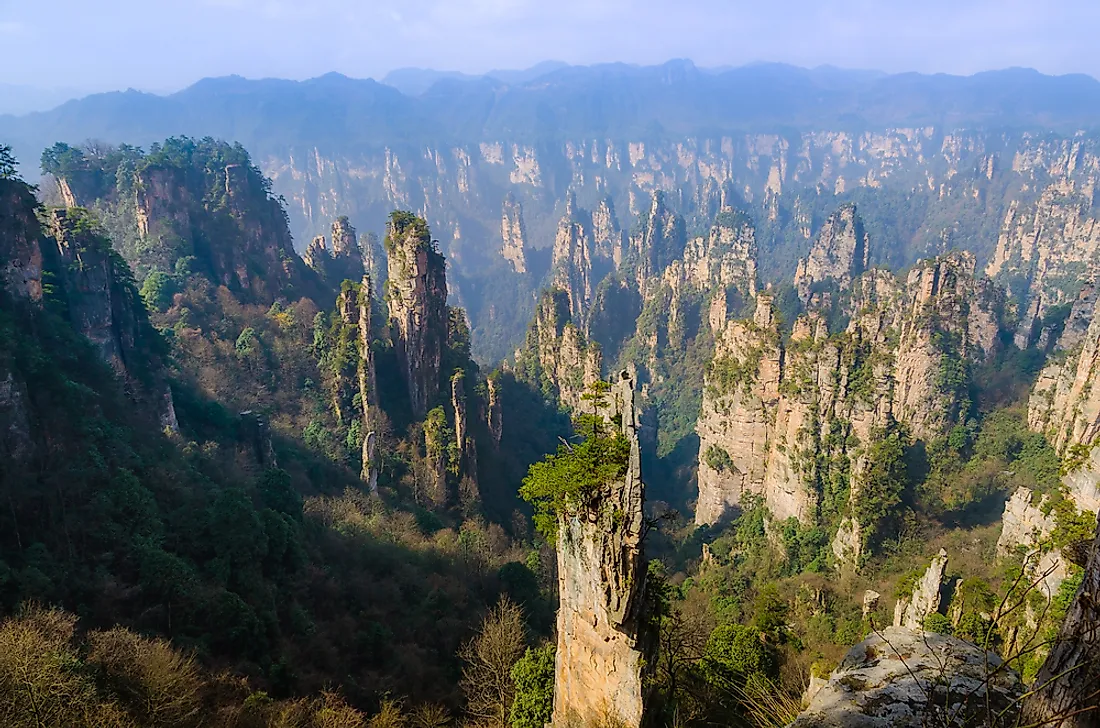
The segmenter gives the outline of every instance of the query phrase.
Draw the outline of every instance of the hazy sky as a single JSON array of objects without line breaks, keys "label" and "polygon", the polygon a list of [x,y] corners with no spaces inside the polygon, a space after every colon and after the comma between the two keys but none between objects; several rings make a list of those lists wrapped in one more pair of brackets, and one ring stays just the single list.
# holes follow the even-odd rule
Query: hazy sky
[{"label": "hazy sky", "polygon": [[394,67],[417,66],[478,72],[494,68],[525,67],[550,58],[579,64],[620,61],[648,64],[684,56],[703,66],[736,65],[763,60],[810,66],[821,64],[899,71],[967,73],[1011,66],[1030,66],[1047,73],[1083,72],[1100,77],[1100,51],[1095,38],[1100,27],[1100,0],[1081,0],[659,0],[50,0],[0,0],[0,44],[6,60],[0,66],[0,83],[99,89],[132,87],[156,90],[174,90],[205,76],[230,74],[306,78],[335,70],[351,76],[379,78]]}]

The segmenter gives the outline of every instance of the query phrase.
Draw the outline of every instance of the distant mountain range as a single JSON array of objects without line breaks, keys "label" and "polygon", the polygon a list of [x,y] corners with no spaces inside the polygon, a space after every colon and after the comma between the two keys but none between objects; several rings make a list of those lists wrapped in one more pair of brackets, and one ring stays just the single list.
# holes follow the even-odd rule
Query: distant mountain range
[{"label": "distant mountain range", "polygon": [[376,149],[395,144],[464,143],[503,138],[535,144],[570,138],[615,138],[773,130],[848,129],[916,126],[1047,129],[1067,132],[1095,127],[1100,119],[1100,81],[1085,75],[1048,76],[1029,69],[1006,69],[967,76],[877,73],[824,67],[808,69],[779,64],[758,64],[731,69],[703,70],[686,59],[653,66],[618,64],[573,67],[551,61],[523,71],[494,71],[479,77],[420,69],[395,70],[381,82],[330,74],[304,81],[270,79],[250,80],[235,76],[204,79],[179,92],[163,96],[134,91],[95,94],[44,112],[0,117],[0,137],[14,145],[19,157],[32,168],[42,148],[60,139],[75,142],[88,139],[144,145],[171,135],[213,136],[241,142],[261,158],[301,144],[334,151],[358,148]]}]

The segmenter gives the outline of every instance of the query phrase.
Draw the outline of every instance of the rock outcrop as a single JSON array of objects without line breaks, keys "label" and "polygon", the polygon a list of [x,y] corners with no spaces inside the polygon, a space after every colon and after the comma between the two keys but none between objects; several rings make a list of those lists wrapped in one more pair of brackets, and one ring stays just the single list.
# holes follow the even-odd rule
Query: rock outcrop
[{"label": "rock outcrop", "polygon": [[851,282],[868,268],[870,251],[862,220],[858,215],[854,204],[845,204],[827,219],[818,234],[806,258],[799,261],[795,274],[794,283],[803,304],[810,304],[818,287],[831,281],[841,288],[847,288]]},{"label": "rock outcrop", "polygon": [[165,375],[160,339],[149,323],[144,306],[139,298],[128,266],[114,251],[95,219],[83,208],[51,209],[46,219],[46,231],[56,248],[59,278],[66,300],[66,310],[73,328],[93,343],[102,359],[129,381],[136,393],[140,391],[158,412],[162,426],[173,431],[178,429],[172,394]]},{"label": "rock outcrop", "polygon": [[559,221],[552,251],[551,273],[553,285],[568,294],[571,315],[578,324],[585,322],[592,304],[596,284],[617,266],[622,257],[622,235],[610,200],[603,200],[594,212],[579,208],[571,192],[567,197],[564,215]]},{"label": "rock outcrop", "polygon": [[625,371],[614,379],[608,420],[621,422],[621,432],[630,441],[630,453],[625,478],[604,488],[589,501],[572,511],[559,513],[557,550],[559,590],[553,719],[554,726],[609,724],[637,728],[642,724],[646,692],[647,638],[644,615],[646,564],[642,550],[644,490],[638,436],[638,417],[634,402],[634,379]]},{"label": "rock outcrop", "polygon": [[413,413],[418,417],[423,417],[440,392],[440,369],[443,346],[446,339],[448,318],[445,261],[433,242],[426,221],[409,213],[393,213],[385,242],[388,259],[388,310],[400,367],[406,384]]},{"label": "rock outcrop", "polygon": [[1032,491],[1026,488],[1020,488],[1007,500],[1002,517],[1002,531],[997,544],[998,557],[1008,557],[1022,547],[1026,555],[1025,565],[1029,574],[1041,580],[1037,585],[1046,597],[1054,597],[1060,585],[1068,575],[1067,563],[1060,550],[1052,547],[1051,538],[1057,525],[1055,517],[1048,506],[1049,497],[1045,495],[1037,499]]},{"label": "rock outcrop", "polygon": [[914,585],[910,594],[899,598],[895,605],[893,626],[918,631],[923,629],[925,621],[931,615],[940,613],[943,606],[943,593],[948,555],[942,548],[922,576]]},{"label": "rock outcrop", "polygon": [[327,244],[325,236],[318,236],[313,239],[302,256],[307,265],[331,285],[337,286],[344,280],[358,281],[364,274],[371,274],[359,245],[357,234],[346,217],[340,217],[333,222],[331,230],[331,244]]},{"label": "rock outcrop", "polygon": [[642,217],[638,231],[629,237],[629,252],[627,261],[633,263],[633,273],[640,289],[644,292],[647,284],[652,280],[656,280],[664,269],[675,260],[682,258],[687,241],[685,221],[668,206],[663,192],[654,192],[648,211]]},{"label": "rock outcrop", "polygon": [[462,485],[459,495],[464,499],[472,501],[478,497],[477,481],[478,479],[476,446],[470,430],[467,408],[466,378],[464,371],[460,370],[451,377],[451,403],[454,416],[455,448],[458,455],[458,469],[462,477]]},{"label": "rock outcrop", "polygon": [[522,205],[510,191],[504,200],[501,219],[501,230],[502,246],[499,253],[512,267],[515,272],[521,274],[527,273],[527,233],[523,218]]},{"label": "rock outcrop", "polygon": [[[725,293],[732,289],[747,301],[757,293],[757,245],[755,231],[750,219],[742,213],[728,210],[718,214],[707,236],[694,238],[688,241],[683,256],[684,267],[687,278],[699,289]],[[728,301],[727,308],[738,308]]]},{"label": "rock outcrop", "polygon": [[499,377],[490,374],[486,381],[487,391],[486,416],[488,430],[494,444],[499,447],[503,433],[503,409],[501,398]]},{"label": "rock outcrop", "polygon": [[[780,397],[779,385],[782,356],[779,335],[770,296],[762,295],[757,300],[757,309],[753,320],[744,322],[731,321],[724,327],[716,341],[714,358],[707,373],[702,415],[696,429],[699,436],[700,461],[698,474],[699,494],[695,511],[697,524],[716,523],[741,502],[746,493],[769,494],[763,487],[773,440],[776,408]],[[785,508],[773,498],[768,507],[799,511],[800,507]]]},{"label": "rock outcrop", "polygon": [[543,293],[536,307],[535,317],[529,328],[524,346],[516,354],[516,376],[540,387],[546,396],[574,409],[580,405],[581,397],[591,383],[600,380],[602,359],[598,345],[588,342],[571,315],[569,295],[561,289],[553,289]]},{"label": "rock outcrop", "polygon": [[896,627],[890,627],[870,636],[850,650],[825,684],[789,728],[918,728],[929,725],[950,727],[1012,725],[1024,687],[1018,675],[1004,666],[1000,657],[966,641],[950,636]]}]

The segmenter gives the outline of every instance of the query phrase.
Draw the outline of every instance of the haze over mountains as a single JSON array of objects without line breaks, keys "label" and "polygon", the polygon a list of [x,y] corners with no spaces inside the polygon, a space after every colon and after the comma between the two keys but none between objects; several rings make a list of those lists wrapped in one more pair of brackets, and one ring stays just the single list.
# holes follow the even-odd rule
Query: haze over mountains
[{"label": "haze over mountains", "polygon": [[717,70],[700,69],[687,60],[674,60],[658,66],[615,64],[576,67],[550,61],[523,71],[494,71],[478,76],[421,69],[398,69],[379,82],[332,73],[304,81],[226,77],[204,79],[177,93],[161,96],[131,90],[92,95],[44,112],[0,119],[0,132],[27,161],[52,140],[82,138],[143,145],[173,134],[208,135],[233,139],[260,153],[293,141],[376,146],[403,140],[456,141],[505,134],[532,140],[593,134],[690,133],[759,129],[830,127],[856,128],[927,124],[997,128],[1039,127],[1069,132],[1092,127],[1100,110],[1100,82],[1087,75],[1046,76],[1030,69],[1008,69],[965,76],[881,73],[822,67],[811,69],[767,63]]},{"label": "haze over mountains", "polygon": [[[874,234],[901,237],[881,247],[891,266],[906,265],[945,237],[940,218],[959,220],[949,198],[922,183],[959,165],[952,152],[934,163],[929,155],[960,129],[980,134],[966,149],[1013,147],[1031,133],[1071,135],[1093,128],[1100,117],[1100,82],[1086,75],[1047,76],[1029,69],[1010,69],[967,76],[900,74],[769,64],[706,70],[682,59],[655,66],[616,64],[573,67],[551,61],[524,71],[494,71],[476,78],[410,68],[392,73],[384,83],[332,73],[307,81],[213,77],[166,96],[130,91],[92,95],[46,112],[0,117],[0,138],[11,144],[28,178],[35,178],[41,150],[60,140],[74,145],[87,140],[144,147],[172,136],[213,137],[243,144],[286,201],[296,248],[301,251],[339,215],[347,215],[358,229],[383,234],[380,223],[395,206],[425,215],[449,260],[451,294],[468,309],[478,355],[495,360],[513,350],[532,312],[536,293],[551,264],[549,253],[571,192],[585,209],[609,197],[625,231],[631,228],[655,189],[671,194],[673,207],[700,225],[709,225],[706,185],[733,184],[746,210],[769,218],[769,229],[761,232],[761,272],[769,279],[789,274],[825,217],[840,203],[866,197],[864,213]],[[510,194],[517,202],[530,266],[501,292],[499,274],[518,274],[502,257],[502,208]],[[967,240],[1002,217],[1009,198],[997,191],[992,215],[978,214],[950,236],[984,260],[996,240],[995,227]],[[880,185],[904,197],[912,212],[902,219],[876,195],[862,194]],[[905,142],[861,139],[882,134]],[[803,224],[806,204],[818,210]],[[777,210],[761,207],[775,194]]]}]

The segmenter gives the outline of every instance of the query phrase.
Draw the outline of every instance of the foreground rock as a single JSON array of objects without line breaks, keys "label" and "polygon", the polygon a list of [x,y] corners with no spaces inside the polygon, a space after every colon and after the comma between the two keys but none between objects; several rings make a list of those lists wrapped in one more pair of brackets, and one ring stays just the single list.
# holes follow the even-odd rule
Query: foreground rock
[{"label": "foreground rock", "polygon": [[[1014,707],[1024,692],[1019,676],[1005,666],[999,657],[961,639],[944,635],[896,627],[891,627],[869,637],[852,648],[803,712],[788,728],[898,728],[910,726],[975,726],[1014,725]],[[992,717],[1006,711],[999,721]]]},{"label": "foreground rock", "polygon": [[558,637],[555,673],[553,725],[613,725],[636,728],[642,723],[645,691],[645,636],[643,606],[646,582],[642,542],[644,487],[641,478],[633,379],[624,371],[613,385],[610,419],[621,416],[622,432],[632,445],[625,479],[610,485],[577,512],[559,514],[557,554],[560,603],[557,620]]}]

